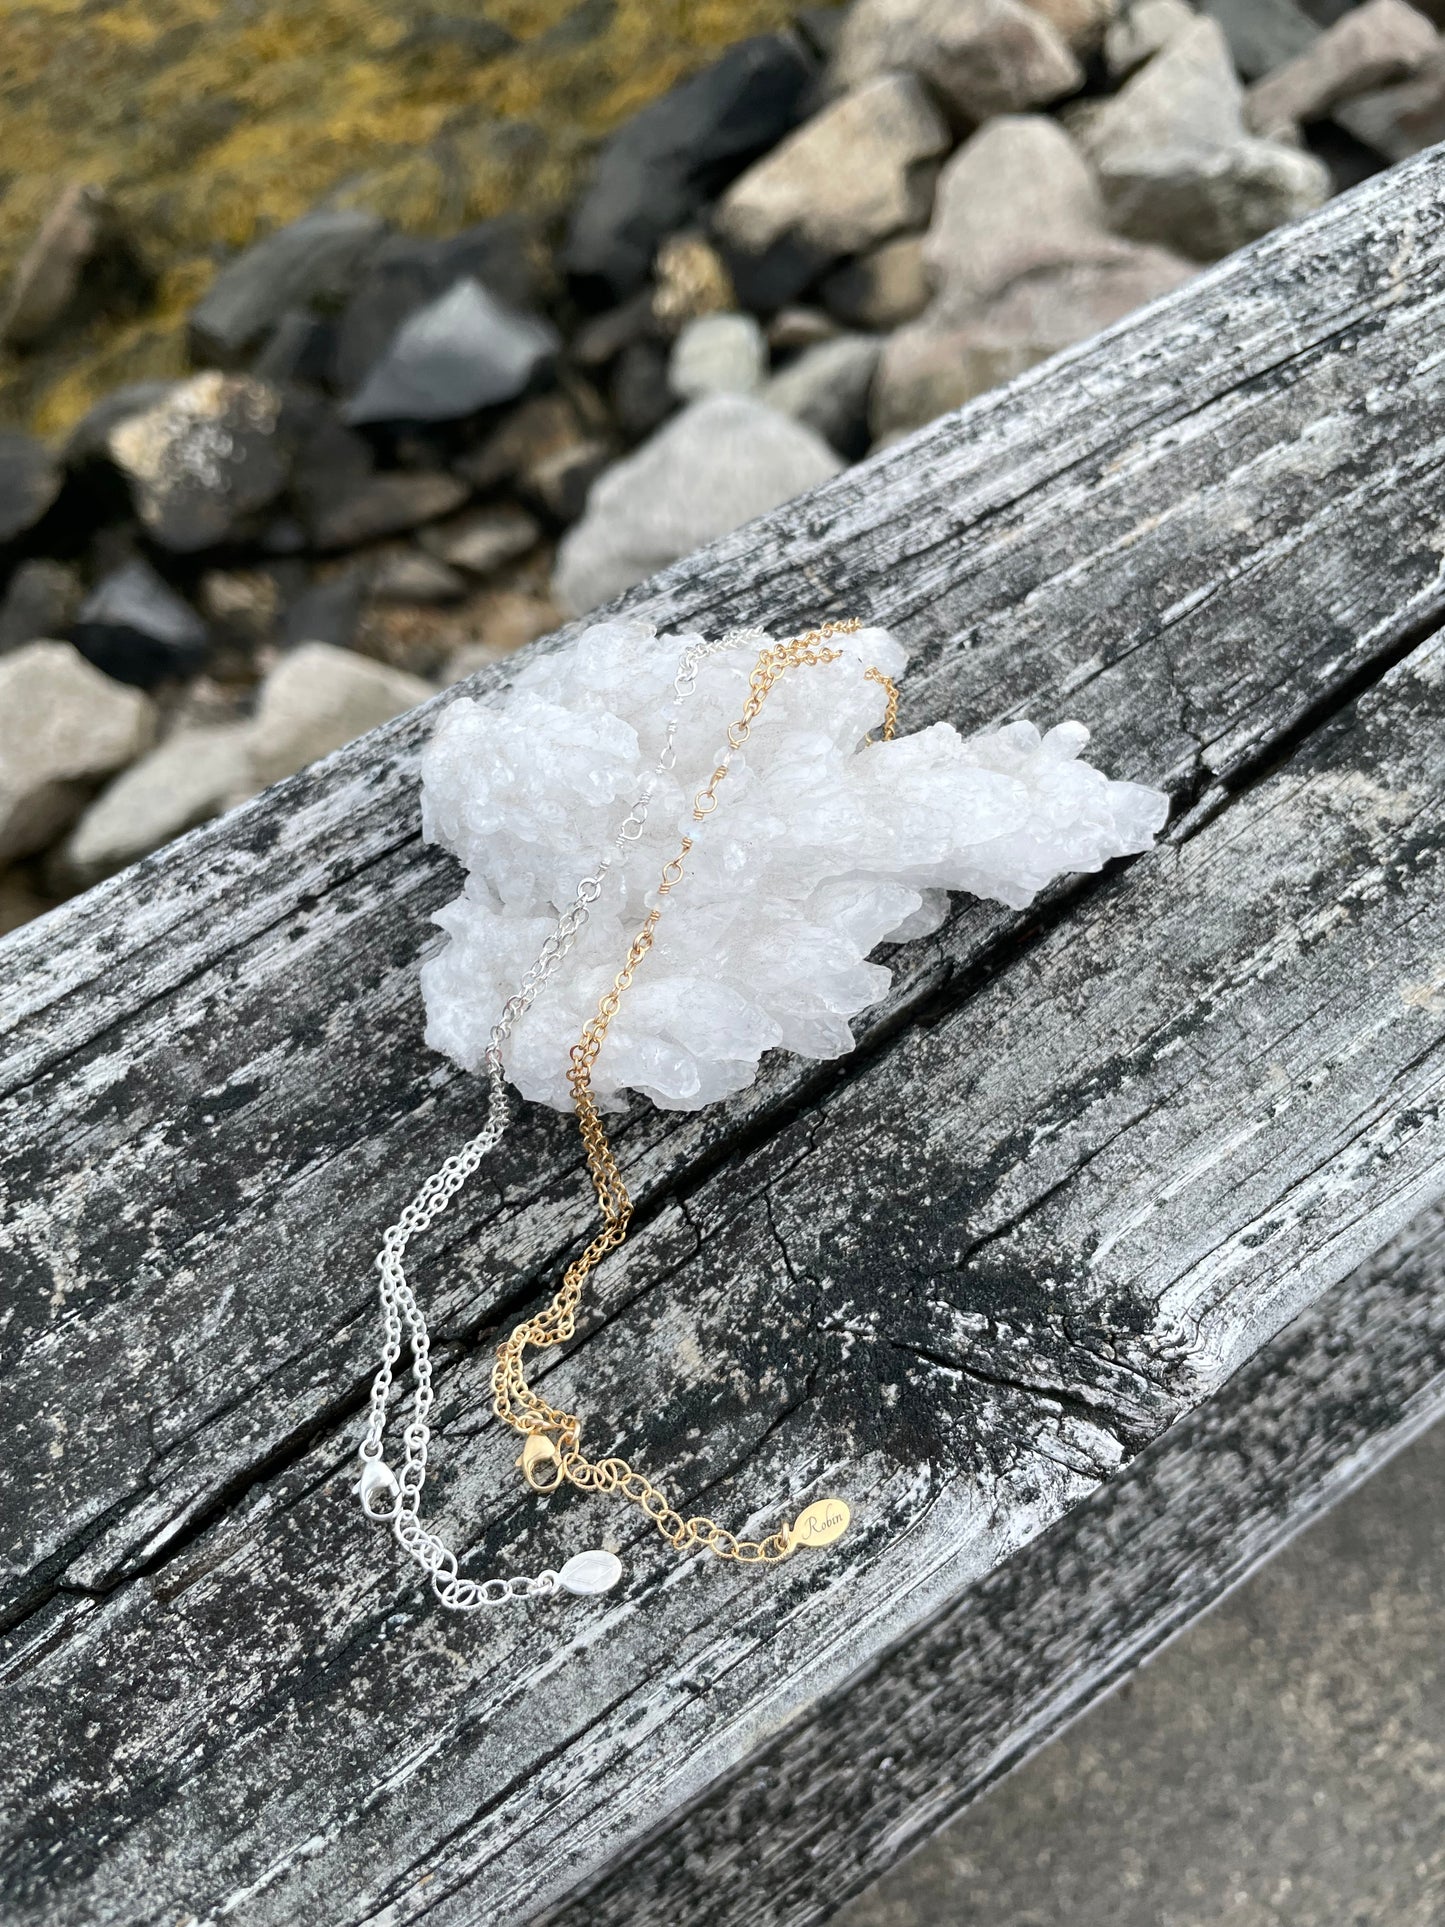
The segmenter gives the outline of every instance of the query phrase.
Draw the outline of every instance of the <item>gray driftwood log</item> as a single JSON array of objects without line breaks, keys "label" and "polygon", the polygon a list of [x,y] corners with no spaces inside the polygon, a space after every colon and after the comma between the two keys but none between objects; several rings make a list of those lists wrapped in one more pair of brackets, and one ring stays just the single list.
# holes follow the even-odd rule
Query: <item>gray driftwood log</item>
[{"label": "gray driftwood log", "polygon": [[378,733],[0,945],[4,1481],[0,1915],[6,1922],[503,1923],[815,1921],[1207,1601],[1316,1505],[1439,1408],[1440,1219],[1445,1183],[1445,642],[1445,161],[1428,154],[1214,271],[1168,301],[646,585],[628,603],[672,624],[866,614],[914,645],[903,721],[1083,718],[1104,766],[1171,789],[1175,823],[1157,854],[1057,891],[1025,918],[962,904],[938,936],[896,953],[894,990],[839,1066],[775,1061],[744,1101],[691,1120],[637,1110],[617,1138],[643,1209],[552,1382],[583,1407],[592,1448],[619,1449],[720,1518],[768,1526],[825,1490],[848,1497],[858,1523],[834,1551],[763,1574],[674,1557],[631,1509],[525,1493],[486,1406],[493,1336],[544,1294],[590,1217],[571,1127],[532,1114],[416,1258],[442,1334],[434,1512],[483,1569],[607,1539],[628,1564],[619,1594],[481,1618],[444,1617],[350,1497],[358,1418],[376,1339],[370,1268],[377,1233],[418,1179],[475,1127],[480,1091],[421,1047],[416,958],[455,874],[417,839],[413,766],[428,710]]}]

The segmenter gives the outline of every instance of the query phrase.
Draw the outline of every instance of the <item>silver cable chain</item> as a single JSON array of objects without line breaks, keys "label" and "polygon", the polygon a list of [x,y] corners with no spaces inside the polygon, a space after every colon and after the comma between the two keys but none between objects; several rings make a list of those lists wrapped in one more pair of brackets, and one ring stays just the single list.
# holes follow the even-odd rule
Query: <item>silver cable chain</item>
[{"label": "silver cable chain", "polygon": [[[503,1053],[507,1040],[571,951],[612,869],[625,863],[631,846],[640,838],[658,782],[675,767],[680,705],[695,693],[697,669],[704,658],[739,646],[766,644],[769,638],[762,629],[732,629],[715,642],[699,641],[681,655],[666,716],[665,743],[639,794],[594,871],[578,884],[572,904],[562,913],[491,1030],[483,1061],[489,1084],[487,1116],[481,1131],[430,1175],[383,1237],[376,1263],[384,1336],[380,1365],[372,1381],[366,1430],[358,1452],[363,1466],[355,1491],[368,1518],[390,1524],[396,1540],[428,1576],[438,1601],[455,1610],[473,1610],[567,1590],[567,1570],[474,1581],[459,1574],[457,1555],[421,1523],[419,1514],[431,1436],[429,1417],[434,1400],[428,1328],[403,1267],[409,1240],[434,1222],[505,1135],[510,1116]],[[410,1418],[403,1431],[404,1457],[400,1474],[394,1473],[382,1455],[388,1399],[403,1345],[403,1322],[412,1352],[414,1379]]]}]

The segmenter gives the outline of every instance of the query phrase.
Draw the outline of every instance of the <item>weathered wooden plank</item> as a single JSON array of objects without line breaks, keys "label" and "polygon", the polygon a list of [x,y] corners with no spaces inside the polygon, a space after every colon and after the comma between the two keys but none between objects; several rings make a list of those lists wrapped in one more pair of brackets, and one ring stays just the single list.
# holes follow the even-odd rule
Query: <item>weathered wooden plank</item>
[{"label": "weathered wooden plank", "polygon": [[[1445,640],[1422,645],[1360,702],[1194,835],[1095,892],[999,971],[665,1209],[603,1282],[604,1318],[554,1371],[602,1449],[618,1441],[729,1519],[761,1501],[766,1521],[827,1483],[855,1503],[859,1526],[827,1561],[758,1577],[703,1558],[680,1566],[658,1539],[598,1500],[565,1504],[566,1527],[584,1541],[610,1525],[630,1562],[625,1595],[560,1618],[456,1623],[421,1606],[373,1544],[358,1557],[344,1426],[281,1470],[153,1577],[95,1601],[57,1599],[13,1636],[7,1695],[15,1741],[0,1763],[9,1903],[16,1922],[216,1918],[458,1922],[524,1920],[607,1863],[994,1568],[1225,1378],[1237,1361],[1445,1188],[1445,892]],[[467,1349],[446,1372],[439,1505],[448,1528],[493,1556],[538,1557],[564,1508],[518,1499],[506,1452],[485,1422],[487,1354]],[[861,1200],[859,1169],[887,1174]]]},{"label": "weathered wooden plank", "polygon": [[1061,1521],[998,1569],[906,1644],[803,1721],[602,1883],[547,1917],[555,1927],[802,1927],[825,1918],[1037,1747],[1427,1426],[1445,1417],[1445,1210],[1436,1205],[1372,1261],[1323,1295],[1205,1402]]},{"label": "weathered wooden plank", "polygon": [[[0,1536],[14,1611],[54,1577],[101,1586],[147,1562],[354,1399],[372,1344],[368,1266],[375,1227],[393,1213],[400,1174],[418,1174],[467,1132],[476,1093],[420,1050],[414,969],[423,915],[454,888],[449,867],[417,848],[410,771],[423,716],[391,729],[10,941],[5,1023],[13,1027],[0,1153],[8,1276],[5,1397],[31,1477],[0,1498]],[[639,602],[669,616],[799,615],[829,598],[898,624],[919,650],[907,690],[909,721],[1079,713],[1096,728],[1101,757],[1120,772],[1167,782],[1184,805],[1222,780],[1237,783],[1288,731],[1386,659],[1444,603],[1436,476],[1442,453],[1439,163],[1429,157],[1212,275],[1171,303],[667,576]],[[531,1117],[438,1246],[437,1306],[450,1330],[474,1337],[547,1272],[577,1227],[575,1153],[565,1124]],[[783,1060],[740,1105],[696,1121],[634,1116],[623,1137],[645,1201],[694,1181],[740,1127],[761,1132],[828,1080]],[[875,1041],[998,951],[1017,921],[973,908],[900,958],[896,993],[869,1028]]]}]

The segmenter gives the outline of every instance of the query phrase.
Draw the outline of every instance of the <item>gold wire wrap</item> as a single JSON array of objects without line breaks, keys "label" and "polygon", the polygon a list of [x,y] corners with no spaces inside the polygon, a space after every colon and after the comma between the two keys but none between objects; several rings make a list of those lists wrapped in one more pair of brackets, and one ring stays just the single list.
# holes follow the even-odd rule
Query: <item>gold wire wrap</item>
[{"label": "gold wire wrap", "polygon": [[[565,1273],[562,1284],[544,1311],[518,1324],[498,1348],[493,1371],[493,1409],[498,1417],[527,1438],[519,1464],[533,1490],[551,1492],[566,1481],[584,1491],[613,1492],[641,1508],[678,1552],[702,1545],[721,1558],[753,1563],[783,1560],[801,1543],[827,1544],[845,1528],[849,1510],[838,1500],[808,1507],[800,1519],[759,1540],[743,1540],[702,1514],[685,1518],[672,1507],[664,1492],[619,1456],[591,1462],[580,1449],[581,1417],[552,1406],[527,1384],[523,1360],[527,1347],[548,1348],[573,1337],[584,1281],[601,1260],[624,1242],[634,1209],[592,1095],[591,1074],[621,1000],[652,944],[664,905],[659,900],[638,930],[622,967],[572,1051],[568,1076],[588,1166],[604,1225]],[[788,669],[837,661],[843,652],[825,646],[831,637],[860,629],[859,620],[830,622],[759,653],[742,713],[726,732],[731,751],[742,747],[772,688]],[[717,805],[717,790],[729,771],[726,759],[694,797],[693,818],[701,823]],[[865,677],[883,686],[887,697],[882,741],[894,735],[899,693],[885,672],[870,666]],[[657,890],[663,900],[681,879],[693,839],[685,836],[679,853],[666,864]]]}]

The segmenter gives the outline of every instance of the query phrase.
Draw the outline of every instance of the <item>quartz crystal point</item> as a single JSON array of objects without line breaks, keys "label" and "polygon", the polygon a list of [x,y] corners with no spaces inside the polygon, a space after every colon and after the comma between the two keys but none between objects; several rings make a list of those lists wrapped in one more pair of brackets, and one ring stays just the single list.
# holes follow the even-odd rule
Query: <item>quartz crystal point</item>
[{"label": "quartz crystal point", "polygon": [[[1149,848],[1167,813],[1166,796],[1136,783],[1112,780],[1079,758],[1089,732],[1075,721],[1041,732],[1023,720],[967,738],[945,722],[865,747],[884,719],[885,691],[860,673],[871,663],[898,677],[905,652],[885,630],[867,629],[836,639],[840,661],[790,670],[773,689],[700,834],[690,809],[746,699],[757,643],[703,661],[695,694],[680,710],[675,773],[659,782],[640,842],[611,873],[567,963],[508,1043],[507,1073],[524,1098],[568,1110],[567,1054],[614,976],[684,833],[698,839],[592,1075],[599,1103],[638,1090],[663,1109],[695,1110],[748,1086],[769,1048],[827,1060],[852,1048],[851,1020],[886,993],[892,973],[867,959],[878,944],[924,935],[943,921],[948,892],[962,890],[1020,909],[1054,878]],[[422,967],[429,1045],[477,1071],[491,1027],[583,876],[593,871],[657,762],[686,635],[662,635],[636,619],[592,625],[569,647],[527,661],[503,701],[456,700],[443,714],[422,760],[424,830],[466,865],[466,889],[436,915],[447,941]]]}]

